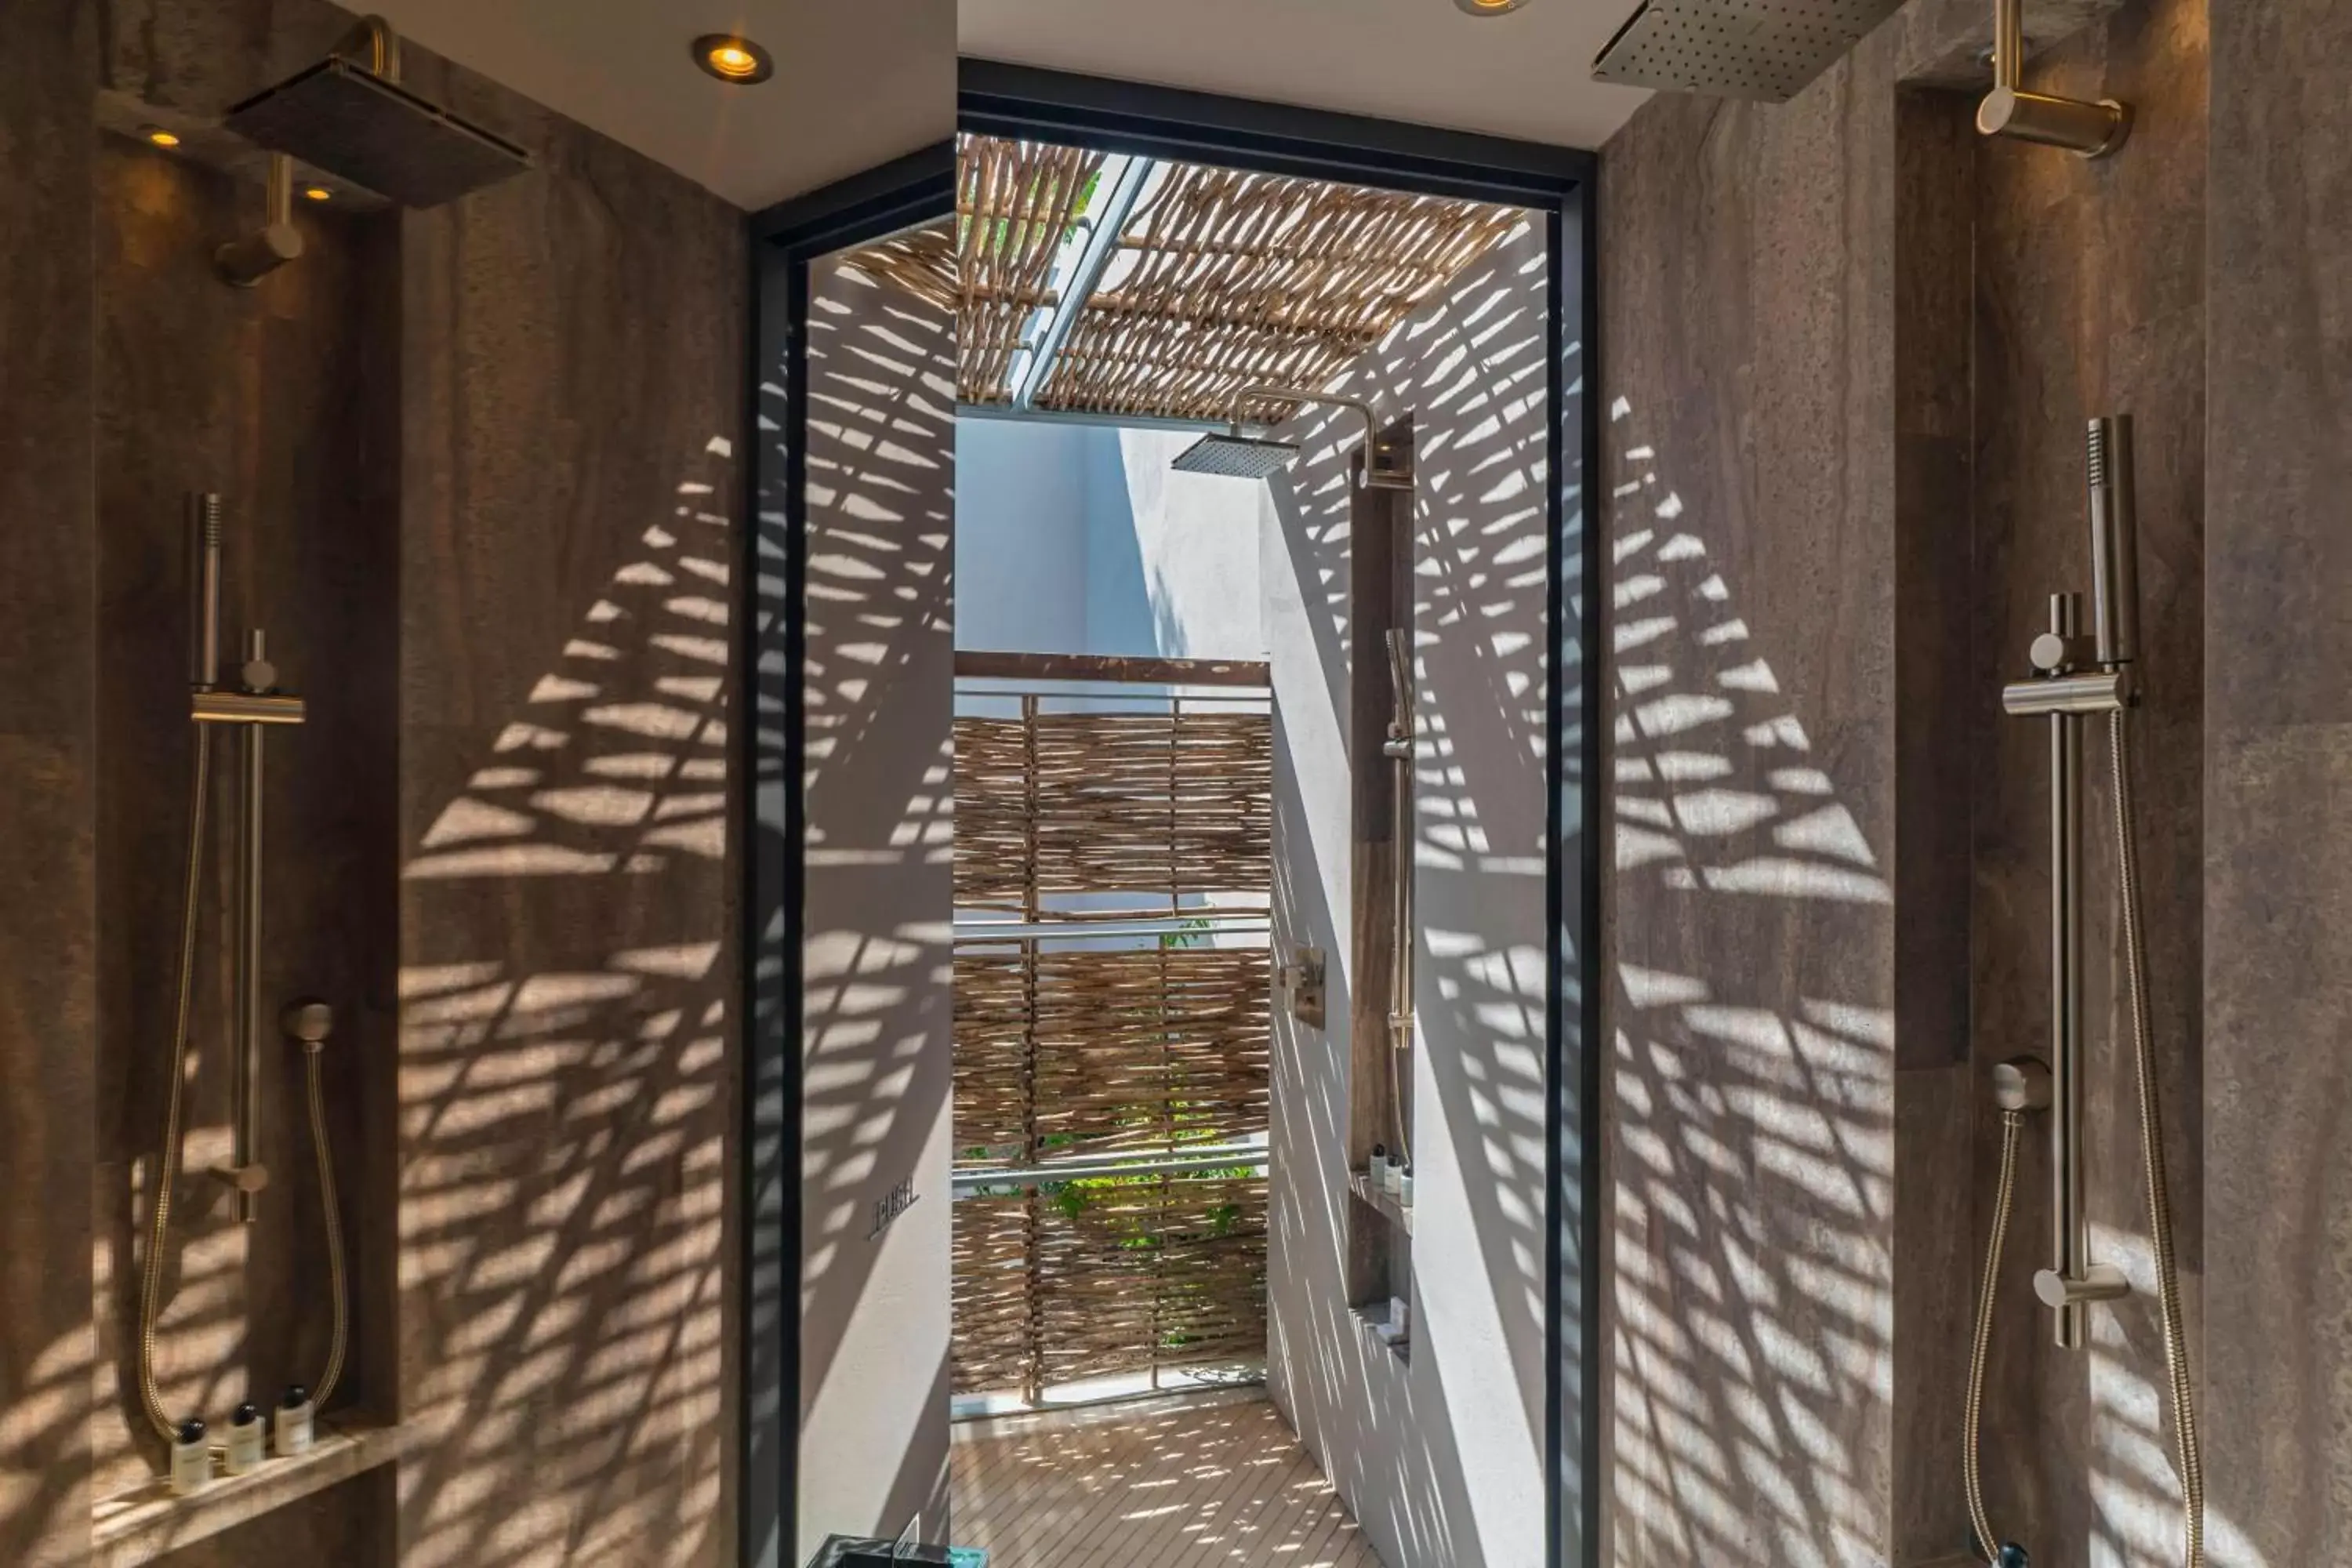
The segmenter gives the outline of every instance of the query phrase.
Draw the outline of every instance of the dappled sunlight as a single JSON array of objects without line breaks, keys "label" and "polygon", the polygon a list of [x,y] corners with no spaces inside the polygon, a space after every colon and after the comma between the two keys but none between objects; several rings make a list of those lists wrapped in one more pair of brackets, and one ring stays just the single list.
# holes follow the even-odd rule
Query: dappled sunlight
[{"label": "dappled sunlight", "polygon": [[[406,964],[399,973],[399,1270],[409,1403],[403,1418],[433,1434],[398,1469],[405,1561],[422,1568],[494,1568],[548,1561],[699,1562],[713,1546],[726,1446],[728,1196],[732,1171],[727,798],[729,520],[716,498],[730,480],[732,446],[715,437],[668,517],[651,522],[515,717],[491,733],[460,792],[432,812],[403,867]],[[511,940],[485,951],[483,934],[505,927]]]},{"label": "dappled sunlight", "polygon": [[[1379,1344],[1348,1310],[1345,1050],[1277,1017],[1276,1165],[1297,1174],[1276,1191],[1277,1247],[1311,1300],[1308,1321],[1283,1324],[1270,1352],[1291,1407],[1377,1540],[1392,1541],[1404,1561],[1501,1564],[1532,1560],[1542,1538],[1547,1322],[1547,826],[1548,606],[1546,245],[1532,225],[1506,239],[1332,386],[1414,421],[1413,605],[1422,741],[1417,753],[1414,841],[1418,937],[1413,1106],[1416,1220],[1411,1284],[1418,1316],[1409,1368]],[[1319,816],[1346,820],[1345,764],[1350,627],[1348,453],[1362,434],[1352,414],[1310,410],[1294,422],[1302,457],[1270,486],[1276,528],[1266,562],[1276,606],[1295,595],[1307,659],[1276,655],[1283,755],[1277,791],[1277,938],[1323,945],[1332,953],[1330,1016],[1347,1016],[1348,844]]]},{"label": "dappled sunlight", "polygon": [[[764,855],[797,858],[806,877],[800,913],[799,1257],[758,1259],[749,1311],[771,1322],[787,1288],[799,1294],[800,1387],[784,1397],[799,1416],[789,1427],[761,1418],[752,1446],[800,1440],[800,1557],[829,1531],[895,1532],[915,1515],[934,1523],[945,1494],[950,975],[952,959],[952,608],[955,339],[950,312],[855,265],[835,258],[812,266],[808,323],[805,598],[784,603],[785,512],[773,496],[762,509],[758,542],[763,677],[756,806]],[[804,615],[806,659],[800,684],[805,817],[799,843],[783,842],[782,631]],[[781,1234],[782,1205],[792,1200],[775,1141],[753,1150],[758,1235]],[[772,992],[790,931],[775,925],[761,936],[761,1029],[777,1028],[785,1000]],[[754,1062],[757,1121],[781,1134],[786,1102],[780,1067]],[[875,1205],[904,1184],[911,1206],[879,1225]],[[763,386],[768,430],[782,426],[782,387]],[[751,1368],[752,1389],[774,1387],[781,1368]]]},{"label": "dappled sunlight", "polygon": [[[29,1542],[64,1541],[88,1527],[91,1500],[85,1482],[68,1467],[51,1463],[47,1457],[73,1451],[96,1409],[105,1408],[104,1396],[93,1397],[93,1373],[99,1370],[94,1335],[86,1329],[67,1333],[39,1349],[25,1364],[23,1384],[0,1390],[0,1532],[11,1540]],[[35,1568],[55,1558],[34,1558]]]},{"label": "dappled sunlight", "polygon": [[1380,1560],[1326,1479],[1263,1395],[1165,1399],[1098,1410],[990,1419],[960,1426],[954,1440],[952,1498],[957,1540],[985,1550],[1010,1568],[1053,1568],[1122,1561],[1264,1568],[1380,1568]]},{"label": "dappled sunlight", "polygon": [[1882,1560],[1892,1352],[1894,1021],[1866,972],[1843,974],[1808,954],[1892,949],[1892,889],[1799,716],[1804,694],[1785,694],[1707,547],[1709,519],[1687,514],[1651,449],[1628,434],[1634,412],[1621,399],[1610,413],[1619,433],[1613,565],[1614,878],[1619,956],[1613,977],[1611,1339],[1616,1562],[1757,1565]]}]

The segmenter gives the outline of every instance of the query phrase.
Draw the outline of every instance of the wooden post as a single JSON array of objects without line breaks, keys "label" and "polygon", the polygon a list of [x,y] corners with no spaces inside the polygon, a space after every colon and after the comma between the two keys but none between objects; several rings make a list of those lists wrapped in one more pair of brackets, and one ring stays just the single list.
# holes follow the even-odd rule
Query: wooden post
[{"label": "wooden post", "polygon": [[[1024,1397],[1033,1405],[1042,1399],[1044,1318],[1041,1280],[1041,1222],[1039,1188],[1034,1184],[1025,1189],[1024,1259],[1026,1324],[1024,1350]],[[1034,1165],[1042,1155],[1037,1114],[1037,1061],[1038,939],[1033,936],[1023,940],[1024,985],[1023,1060],[1020,1100],[1024,1163]],[[1041,917],[1042,904],[1039,884],[1037,742],[1038,698],[1034,693],[1021,698],[1024,744],[1024,919],[1034,925]]]},{"label": "wooden post", "polygon": [[[1365,1169],[1375,1142],[1395,1151],[1402,1108],[1392,1091],[1390,1025],[1396,857],[1397,769],[1382,750],[1393,705],[1387,637],[1392,628],[1412,626],[1412,490],[1367,488],[1360,480],[1368,454],[1359,451],[1351,467],[1349,501],[1349,689],[1350,849],[1349,1155],[1351,1169]],[[1403,1237],[1370,1205],[1350,1202],[1348,1206],[1347,1284],[1351,1306],[1385,1300],[1391,1292],[1391,1254]],[[1384,448],[1411,447],[1412,428],[1407,420],[1381,432]]]}]

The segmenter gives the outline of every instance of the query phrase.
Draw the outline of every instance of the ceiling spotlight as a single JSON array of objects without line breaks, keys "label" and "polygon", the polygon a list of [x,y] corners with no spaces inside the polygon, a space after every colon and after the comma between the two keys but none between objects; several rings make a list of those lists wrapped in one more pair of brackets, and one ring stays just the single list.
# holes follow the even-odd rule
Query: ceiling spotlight
[{"label": "ceiling spotlight", "polygon": [[175,147],[181,143],[180,136],[160,127],[150,126],[143,128],[142,134],[155,146],[163,148]]},{"label": "ceiling spotlight", "polygon": [[1455,0],[1456,7],[1468,14],[1480,16],[1496,16],[1514,11],[1522,7],[1528,0]]},{"label": "ceiling spotlight", "polygon": [[304,187],[302,193],[305,198],[313,202],[324,203],[331,199],[332,194],[331,188],[319,184],[311,184]]},{"label": "ceiling spotlight", "polygon": [[692,53],[698,66],[708,74],[730,84],[749,84],[766,80],[773,72],[772,59],[765,48],[748,38],[734,35],[715,34],[699,37],[692,44]]}]

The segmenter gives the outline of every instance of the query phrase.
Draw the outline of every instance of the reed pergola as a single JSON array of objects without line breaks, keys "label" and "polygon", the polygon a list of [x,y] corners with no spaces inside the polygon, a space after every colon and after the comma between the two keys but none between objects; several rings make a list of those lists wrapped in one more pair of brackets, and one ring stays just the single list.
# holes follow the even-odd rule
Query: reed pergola
[{"label": "reed pergola", "polygon": [[[1208,421],[1227,418],[1235,391],[1251,381],[1324,387],[1527,217],[1518,208],[1187,163],[1156,163],[1136,170],[1098,152],[970,134],[960,141],[957,211],[951,234],[943,225],[880,241],[859,255],[861,264],[958,313],[959,402],[978,409],[1031,409],[1107,417]],[[1295,405],[1253,407],[1251,417],[1273,423],[1296,413]]]}]

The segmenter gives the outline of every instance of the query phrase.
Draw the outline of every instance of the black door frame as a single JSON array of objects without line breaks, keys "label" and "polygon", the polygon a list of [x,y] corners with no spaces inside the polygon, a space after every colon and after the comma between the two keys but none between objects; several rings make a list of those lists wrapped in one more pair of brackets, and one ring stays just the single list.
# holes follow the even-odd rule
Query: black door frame
[{"label": "black door frame", "polygon": [[[960,63],[958,126],[965,131],[1518,205],[1543,214],[1549,250],[1548,426],[1549,704],[1547,1102],[1548,1153],[1546,1434],[1549,1558],[1557,1568],[1598,1568],[1601,1412],[1600,912],[1606,603],[1598,596],[1605,571],[1594,484],[1598,450],[1596,156],[1584,151],[967,58]],[[797,607],[805,593],[805,364],[809,265],[820,257],[953,212],[956,150],[950,140],[754,216],[750,224],[753,312],[750,398],[751,518],[739,547],[734,605],[747,710],[738,725],[744,1028],[740,1194],[743,1279],[739,1512],[744,1563],[770,1539],[796,1551],[798,1362],[799,1163],[802,857],[786,851],[803,839],[804,624],[796,613],[762,625],[763,582],[773,604]],[[1576,1259],[1576,1332],[1568,1334],[1558,1292],[1570,1258]],[[1567,352],[1573,329],[1582,390],[1575,426],[1569,425]],[[782,368],[782,428],[763,433],[759,421],[774,405],[762,379]],[[1575,706],[1561,675],[1571,640],[1578,679]],[[1566,537],[1572,495],[1581,516],[1574,560]],[[1565,829],[1575,833],[1577,863],[1567,865]],[[1573,1431],[1565,1406],[1571,1388],[1579,1394]],[[1562,797],[1577,788],[1573,824]],[[1570,605],[1571,570],[1583,601]]]}]

